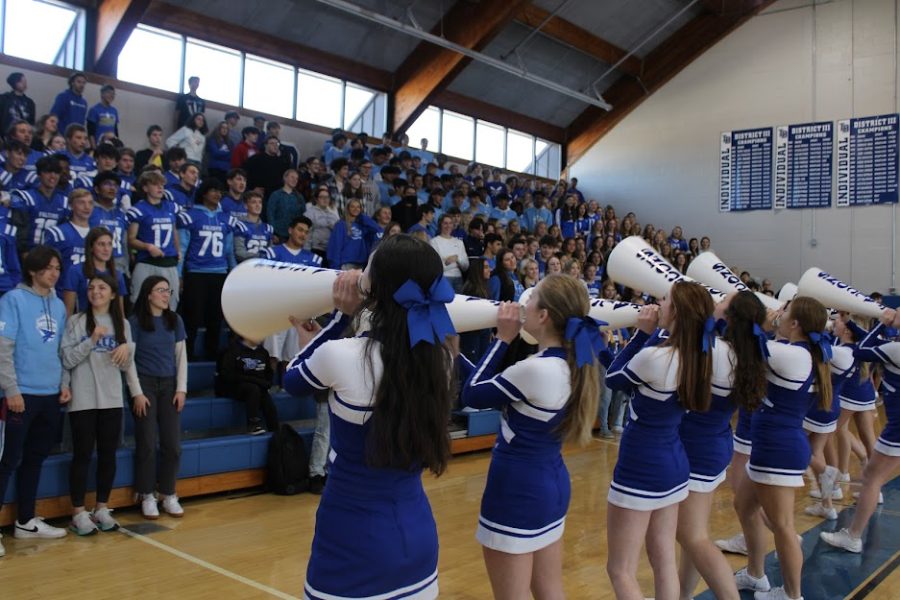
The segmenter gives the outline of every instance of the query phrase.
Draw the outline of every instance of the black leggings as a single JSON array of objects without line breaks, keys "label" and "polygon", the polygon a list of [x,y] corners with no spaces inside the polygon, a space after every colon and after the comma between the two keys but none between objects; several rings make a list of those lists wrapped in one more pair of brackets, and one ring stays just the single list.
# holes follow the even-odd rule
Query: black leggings
[{"label": "black leggings", "polygon": [[239,383],[233,396],[234,400],[245,401],[248,421],[255,422],[260,418],[259,412],[262,411],[266,424],[266,428],[270,431],[276,431],[279,424],[277,410],[267,390],[261,386],[251,383]]},{"label": "black leggings", "polygon": [[76,411],[69,413],[72,434],[73,452],[69,475],[70,499],[74,507],[84,507],[88,473],[95,444],[97,449],[96,503],[108,503],[116,471],[116,455],[122,424],[122,408]]},{"label": "black leggings", "polygon": [[[217,355],[220,341],[220,334],[223,318],[221,303],[221,293],[226,278],[226,274],[210,273],[196,273],[186,272],[183,277],[184,291],[181,307],[186,333],[187,350],[189,358],[203,360],[215,360]],[[201,354],[195,353],[195,340],[199,326],[205,326],[204,347]]]}]

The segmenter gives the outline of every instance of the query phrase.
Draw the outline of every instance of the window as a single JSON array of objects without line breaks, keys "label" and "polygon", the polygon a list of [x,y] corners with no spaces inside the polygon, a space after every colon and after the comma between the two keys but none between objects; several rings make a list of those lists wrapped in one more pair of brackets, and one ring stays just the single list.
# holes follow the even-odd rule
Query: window
[{"label": "window", "polygon": [[507,130],[507,158],[506,167],[511,170],[519,172],[532,172],[532,165],[534,158],[534,153],[533,137],[523,133],[512,130]]},{"label": "window", "polygon": [[340,80],[328,77],[303,70],[298,70],[297,79],[297,104],[296,119],[305,122],[331,128],[341,127],[341,123],[343,96],[343,86]]},{"label": "window", "polygon": [[181,65],[184,40],[181,36],[157,29],[139,25],[130,36],[118,58],[117,78],[122,80],[177,93],[181,91],[182,69],[173,68],[174,65]]},{"label": "window", "polygon": [[505,162],[505,141],[504,128],[484,121],[478,120],[476,126],[476,160],[477,162],[499,167],[503,167]]},{"label": "window", "polygon": [[185,63],[183,77],[183,92],[188,90],[188,79],[192,76],[197,76],[201,78],[201,87],[198,93],[204,99],[232,105],[240,105],[241,68],[242,62],[241,53],[224,47],[189,38],[186,45],[185,54]]},{"label": "window", "polygon": [[443,111],[441,138],[441,152],[445,154],[465,160],[473,160],[474,134],[474,119],[460,114],[447,111]]},{"label": "window", "polygon": [[[343,127],[346,129],[351,129],[353,123],[363,115],[364,111],[369,110],[374,106],[376,98],[376,92],[354,85],[348,83],[345,87],[344,94],[344,120]],[[377,134],[373,130],[373,134]]]},{"label": "window", "polygon": [[406,132],[410,140],[409,145],[415,148],[420,148],[422,138],[429,139],[429,146],[437,151],[440,147],[440,128],[441,110],[435,107],[430,106],[422,113],[414,123],[410,126]]},{"label": "window", "polygon": [[255,56],[247,55],[245,62],[243,102],[244,107],[274,115],[292,118],[294,97],[293,93],[295,72],[292,66]]},{"label": "window", "polygon": [[81,69],[83,64],[84,32],[84,11],[57,2],[38,0],[5,0],[2,42],[2,53],[27,59],[74,69]]}]

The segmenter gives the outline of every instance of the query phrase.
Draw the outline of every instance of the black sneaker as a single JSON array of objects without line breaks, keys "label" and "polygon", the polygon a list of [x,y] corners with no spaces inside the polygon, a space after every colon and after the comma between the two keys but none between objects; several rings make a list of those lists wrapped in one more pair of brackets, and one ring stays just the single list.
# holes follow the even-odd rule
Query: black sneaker
[{"label": "black sneaker", "polygon": [[319,495],[323,493],[326,481],[326,476],[312,476],[310,479],[309,490],[312,494]]}]

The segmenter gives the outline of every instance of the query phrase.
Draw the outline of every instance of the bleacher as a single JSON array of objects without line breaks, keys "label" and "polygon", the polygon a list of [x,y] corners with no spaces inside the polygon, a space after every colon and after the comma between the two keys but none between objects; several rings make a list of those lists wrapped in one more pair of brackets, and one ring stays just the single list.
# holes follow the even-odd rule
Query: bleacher
[{"label": "bleacher", "polygon": [[[268,447],[271,433],[255,436],[246,433],[247,418],[245,404],[230,398],[214,396],[213,390],[215,364],[211,362],[192,362],[188,370],[188,396],[181,414],[182,452],[176,492],[181,498],[259,487],[264,484]],[[68,495],[70,452],[60,452],[50,456],[44,463],[38,489],[38,515],[47,518],[67,516],[71,511]],[[451,445],[455,454],[491,448],[499,426],[499,411],[489,410],[474,412],[455,411],[453,417],[455,435]],[[126,408],[124,412],[124,444],[117,452],[117,470],[109,505],[114,508],[134,505],[132,486],[134,479],[134,421],[132,412]],[[315,428],[316,404],[312,396],[297,398],[280,391],[272,396],[281,421],[290,423],[301,436],[309,453]],[[0,526],[10,525],[14,517],[15,487],[14,482],[9,486],[0,517]],[[89,491],[94,491],[95,461],[90,470]],[[198,348],[202,347],[204,330],[199,330],[196,342]]]}]

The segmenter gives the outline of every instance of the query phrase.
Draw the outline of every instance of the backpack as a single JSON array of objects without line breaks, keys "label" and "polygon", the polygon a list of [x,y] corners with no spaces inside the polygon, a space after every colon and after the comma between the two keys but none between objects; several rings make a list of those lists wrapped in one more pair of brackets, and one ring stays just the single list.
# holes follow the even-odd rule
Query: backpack
[{"label": "backpack", "polygon": [[303,439],[289,424],[283,422],[278,430],[274,432],[269,442],[267,462],[267,470],[266,487],[273,493],[281,495],[293,495],[309,490],[309,463]]}]

